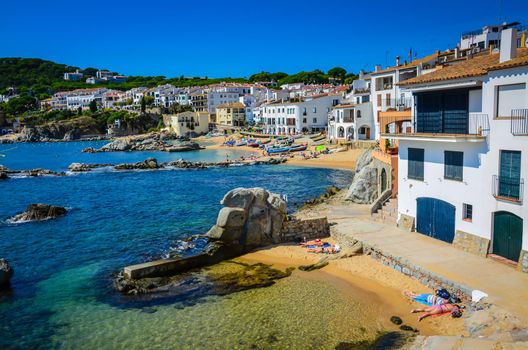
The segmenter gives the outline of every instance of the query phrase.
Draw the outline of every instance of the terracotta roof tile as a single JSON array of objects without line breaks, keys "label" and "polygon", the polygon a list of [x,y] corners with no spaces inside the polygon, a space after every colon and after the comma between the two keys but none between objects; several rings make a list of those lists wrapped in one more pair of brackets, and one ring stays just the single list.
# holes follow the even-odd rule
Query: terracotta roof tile
[{"label": "terracotta roof tile", "polygon": [[245,105],[243,103],[239,102],[231,102],[233,103],[222,104],[215,107],[217,108],[245,108]]},{"label": "terracotta roof tile", "polygon": [[433,72],[426,74],[402,82],[397,85],[403,86],[456,79],[467,78],[481,76],[487,74],[488,71],[493,70],[515,67],[524,65],[528,65],[528,48],[522,48],[517,50],[517,57],[507,62],[499,63],[499,53],[488,54],[480,55],[456,64],[440,68]]},{"label": "terracotta roof tile", "polygon": [[386,73],[398,70],[406,69],[416,67],[421,63],[425,63],[434,59],[438,57],[438,53],[435,53],[424,57],[420,59],[417,59],[409,63],[403,65],[390,67],[379,71],[374,71],[369,74],[374,75]]}]

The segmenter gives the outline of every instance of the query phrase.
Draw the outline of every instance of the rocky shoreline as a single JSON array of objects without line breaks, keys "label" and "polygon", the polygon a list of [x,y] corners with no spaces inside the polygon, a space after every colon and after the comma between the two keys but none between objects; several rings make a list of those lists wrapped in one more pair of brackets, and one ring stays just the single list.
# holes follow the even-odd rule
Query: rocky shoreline
[{"label": "rocky shoreline", "polygon": [[[73,173],[89,172],[96,169],[107,168],[112,168],[117,171],[138,170],[162,170],[185,169],[205,169],[219,167],[232,167],[243,166],[266,165],[279,165],[288,161],[284,158],[271,158],[267,159],[242,162],[233,161],[213,162],[199,162],[187,161],[182,159],[169,162],[158,163],[155,158],[148,158],[144,161],[133,163],[123,163],[119,164],[105,163],[97,163],[93,164],[81,163],[73,163],[69,165],[68,170]],[[59,172],[47,169],[13,170],[0,165],[0,180],[6,180],[15,177],[61,176],[67,176],[68,172]]]}]

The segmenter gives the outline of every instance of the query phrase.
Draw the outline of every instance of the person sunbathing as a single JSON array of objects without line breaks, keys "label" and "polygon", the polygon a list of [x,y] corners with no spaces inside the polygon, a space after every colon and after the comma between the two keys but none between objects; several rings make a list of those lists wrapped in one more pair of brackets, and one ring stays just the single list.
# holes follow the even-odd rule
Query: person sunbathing
[{"label": "person sunbathing", "polygon": [[410,312],[413,313],[425,313],[420,316],[418,320],[421,321],[427,317],[435,315],[439,315],[450,312],[453,318],[458,318],[462,316],[462,309],[459,305],[455,304],[445,304],[441,305],[435,305],[430,307],[419,309],[415,309]]},{"label": "person sunbathing", "polygon": [[340,252],[341,249],[339,245],[335,244],[337,245],[332,245],[328,247],[320,246],[322,247],[312,248],[308,248],[308,252],[319,253],[323,253],[334,254]]},{"label": "person sunbathing", "polygon": [[419,294],[412,292],[408,291],[404,291],[404,295],[418,302],[423,303],[427,303],[433,305],[439,305],[448,304],[449,300],[440,297],[433,294],[427,293]]}]

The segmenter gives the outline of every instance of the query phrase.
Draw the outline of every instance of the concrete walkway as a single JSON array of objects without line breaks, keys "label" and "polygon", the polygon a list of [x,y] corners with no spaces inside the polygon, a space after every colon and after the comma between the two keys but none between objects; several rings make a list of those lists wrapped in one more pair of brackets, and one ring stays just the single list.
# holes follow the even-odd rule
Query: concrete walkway
[{"label": "concrete walkway", "polygon": [[483,291],[489,295],[488,301],[515,315],[528,325],[528,274],[522,273],[511,267],[486,258],[480,257],[460,250],[449,244],[418,233],[412,233],[375,221],[371,219],[368,206],[353,204],[338,204],[329,209],[328,216],[329,222],[338,224],[333,227],[343,237],[350,237],[391,255],[400,257],[423,269],[432,272],[458,284],[464,285],[470,288]]}]

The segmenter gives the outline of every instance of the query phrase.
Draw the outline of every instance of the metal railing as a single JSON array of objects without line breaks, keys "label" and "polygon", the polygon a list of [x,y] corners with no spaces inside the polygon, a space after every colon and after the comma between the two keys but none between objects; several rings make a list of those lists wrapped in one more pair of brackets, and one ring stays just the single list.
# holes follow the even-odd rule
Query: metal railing
[{"label": "metal railing", "polygon": [[380,116],[380,125],[386,125],[386,130],[382,130],[382,133],[397,134],[407,133],[408,134],[422,133],[435,134],[453,134],[464,135],[487,136],[490,129],[488,115],[477,113],[462,114],[455,118],[452,115],[449,120],[443,120],[435,116],[430,118],[424,117],[421,120],[416,117],[394,116]]},{"label": "metal railing", "polygon": [[409,97],[410,98],[405,98],[385,99],[377,100],[376,105],[376,106],[381,108],[381,112],[392,111],[403,111],[412,109],[413,99]]},{"label": "metal railing", "polygon": [[511,131],[512,135],[517,136],[528,136],[528,109],[513,109],[511,113]]},{"label": "metal railing", "polygon": [[498,199],[511,201],[516,202],[522,202],[524,194],[524,178],[516,178],[504,177],[493,175],[492,184],[493,188],[492,189],[493,196]]}]

